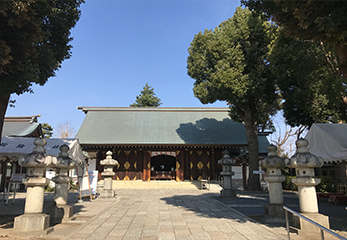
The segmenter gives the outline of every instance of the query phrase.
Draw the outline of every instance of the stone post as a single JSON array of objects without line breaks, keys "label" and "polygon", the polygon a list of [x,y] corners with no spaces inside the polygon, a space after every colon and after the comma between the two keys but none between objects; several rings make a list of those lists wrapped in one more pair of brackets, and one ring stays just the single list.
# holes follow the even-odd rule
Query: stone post
[{"label": "stone post", "polygon": [[15,218],[14,221],[14,229],[20,231],[42,231],[48,228],[49,224],[50,216],[43,213],[44,193],[45,185],[49,183],[49,179],[45,177],[46,172],[46,168],[51,165],[52,161],[52,157],[47,155],[45,151],[44,145],[46,145],[47,141],[41,138],[38,138],[34,140],[35,147],[32,152],[25,157],[19,159],[19,165],[27,168],[28,177],[23,180],[23,184],[27,186],[24,214]]},{"label": "stone post", "polygon": [[55,205],[50,208],[49,211],[51,218],[51,223],[56,224],[54,223],[66,222],[70,220],[73,214],[73,207],[67,204],[68,202],[68,196],[69,184],[71,180],[69,176],[69,170],[75,167],[75,161],[68,156],[69,147],[66,145],[62,145],[60,148],[60,152],[58,157],[52,161],[56,170],[56,176],[52,179],[55,183],[55,190],[54,195]]},{"label": "stone post", "polygon": [[268,157],[258,163],[262,169],[265,168],[268,170],[264,178],[267,183],[268,181],[269,187],[269,199],[270,205],[265,206],[265,214],[272,218],[284,218],[283,200],[282,183],[286,178],[281,174],[281,170],[285,165],[285,160],[277,155],[277,147],[271,144],[268,148],[269,154],[268,152]]},{"label": "stone post", "polygon": [[[314,177],[315,175],[314,169],[322,166],[324,162],[322,158],[319,158],[314,155],[310,153],[307,147],[309,143],[306,139],[300,139],[296,141],[297,150],[293,157],[285,160],[286,165],[290,168],[295,168],[296,176],[292,181],[298,187],[299,197],[300,210],[303,215],[311,219],[328,228],[329,228],[329,221],[328,216],[323,215],[318,213],[318,205],[315,186],[320,183],[320,179]],[[298,227],[300,226],[301,231],[298,233],[313,232],[319,232],[319,229],[306,221],[293,218],[294,221]]]},{"label": "stone post", "polygon": [[232,166],[235,162],[235,160],[230,158],[229,153],[230,152],[226,150],[222,153],[224,154],[223,158],[218,161],[218,164],[222,165],[222,171],[219,175],[223,176],[223,188],[220,193],[221,193],[221,197],[232,198],[232,197],[236,197],[236,191],[232,189],[232,176],[236,173],[232,172]]},{"label": "stone post", "polygon": [[119,165],[118,164],[117,160],[112,159],[112,152],[110,151],[109,150],[106,154],[106,159],[100,161],[100,165],[104,166],[104,172],[101,173],[102,176],[104,176],[104,184],[103,189],[100,195],[101,198],[112,198],[116,195],[115,194],[114,190],[112,190],[112,178],[115,174],[115,172],[113,172],[113,167],[117,165]]}]

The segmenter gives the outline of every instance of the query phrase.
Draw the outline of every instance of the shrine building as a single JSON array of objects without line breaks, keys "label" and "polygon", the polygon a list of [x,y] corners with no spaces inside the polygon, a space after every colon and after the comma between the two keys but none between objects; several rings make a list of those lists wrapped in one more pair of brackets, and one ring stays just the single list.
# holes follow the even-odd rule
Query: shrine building
[{"label": "shrine building", "polygon": [[[159,108],[107,107],[77,107],[86,114],[85,118],[76,136],[84,150],[90,155],[89,165],[93,165],[99,172],[99,180],[103,167],[98,163],[106,157],[106,152],[110,150],[114,153],[112,157],[118,161],[118,166],[114,167],[115,175],[114,180],[141,180],[145,181],[170,179],[178,181],[208,179],[217,179],[221,170],[218,160],[223,157],[223,151],[227,149],[232,157],[236,157],[246,151],[247,143],[245,128],[243,124],[232,121],[228,115],[229,108]],[[259,134],[259,154],[265,156],[269,143],[265,135]],[[239,167],[243,164],[248,164],[239,157],[234,167]]]}]

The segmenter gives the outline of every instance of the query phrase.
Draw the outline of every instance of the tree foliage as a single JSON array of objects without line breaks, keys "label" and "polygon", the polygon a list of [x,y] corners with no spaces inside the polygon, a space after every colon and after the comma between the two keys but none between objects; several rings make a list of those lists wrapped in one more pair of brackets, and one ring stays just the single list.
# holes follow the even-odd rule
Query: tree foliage
[{"label": "tree foliage", "polygon": [[297,40],[286,36],[282,30],[272,50],[270,61],[277,80],[277,84],[284,100],[283,105],[284,116],[288,124],[292,126],[297,126],[304,125],[309,127],[314,123],[321,123],[346,121],[346,105],[344,101],[346,94],[346,86],[343,81],[347,80],[339,74],[333,71],[326,62],[326,55],[329,55],[329,59],[334,60],[330,63],[337,67],[337,62],[336,57],[333,52],[323,47],[320,43],[306,40]]},{"label": "tree foliage", "polygon": [[140,94],[141,95],[136,96],[136,100],[134,103],[129,106],[131,107],[157,107],[161,105],[163,103],[159,102],[162,101],[157,97],[155,96],[154,89],[146,83],[146,84]]},{"label": "tree foliage", "polygon": [[268,17],[273,19],[277,24],[284,27],[286,32],[286,35],[290,37],[321,42],[327,47],[332,46],[336,52],[339,60],[338,69],[344,76],[347,76],[347,14],[347,1],[343,0],[326,1],[320,0],[313,1],[311,0],[293,0],[289,1],[285,0],[242,0],[243,3],[252,9],[265,13]]},{"label": "tree foliage", "polygon": [[193,91],[196,97],[204,104],[211,103],[220,100],[228,102],[230,107],[230,115],[233,120],[240,122],[244,122],[248,141],[250,175],[248,185],[249,190],[260,190],[259,177],[253,174],[253,170],[258,170],[258,145],[257,130],[259,125],[263,125],[269,122],[269,115],[274,114],[276,110],[277,96],[274,77],[271,72],[270,66],[267,62],[272,29],[274,26],[268,24],[262,16],[254,14],[249,10],[238,7],[233,17],[223,22],[213,30],[205,30],[204,33],[199,32],[194,38],[189,49],[189,54],[187,62],[188,75],[195,80]]},{"label": "tree foliage", "polygon": [[43,123],[41,124],[42,130],[42,131],[44,138],[50,138],[53,134],[53,127],[47,123]]},{"label": "tree foliage", "polygon": [[25,92],[31,92],[31,86],[34,84],[44,85],[49,77],[55,76],[55,71],[60,67],[63,60],[67,59],[71,56],[70,31],[79,19],[80,15],[79,7],[83,0],[9,0],[7,1],[0,1],[0,99],[0,131],[1,131],[4,117],[8,104],[9,98],[11,93],[21,94]]}]

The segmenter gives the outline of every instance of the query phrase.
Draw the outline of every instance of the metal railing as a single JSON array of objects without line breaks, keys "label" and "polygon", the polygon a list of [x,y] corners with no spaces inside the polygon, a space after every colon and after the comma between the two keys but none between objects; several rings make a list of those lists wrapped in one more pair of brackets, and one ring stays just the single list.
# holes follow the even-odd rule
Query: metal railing
[{"label": "metal railing", "polygon": [[305,220],[314,225],[320,229],[321,237],[322,240],[324,240],[324,231],[334,236],[339,239],[346,240],[347,240],[347,239],[339,235],[323,226],[302,215],[287,207],[283,206],[283,208],[285,211],[285,217],[286,225],[288,240],[290,240],[289,224],[288,213],[289,212]]},{"label": "metal railing", "polygon": [[338,193],[342,193],[346,195],[347,195],[347,184],[339,183],[337,185],[337,191]]}]

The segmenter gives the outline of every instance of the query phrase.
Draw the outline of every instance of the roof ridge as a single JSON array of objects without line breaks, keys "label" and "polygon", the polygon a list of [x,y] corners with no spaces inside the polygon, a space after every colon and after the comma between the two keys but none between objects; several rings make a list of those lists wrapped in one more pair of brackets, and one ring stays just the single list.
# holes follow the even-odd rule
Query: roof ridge
[{"label": "roof ridge", "polygon": [[203,111],[201,112],[211,111],[215,112],[216,111],[226,111],[230,108],[226,107],[77,107],[77,109],[79,109],[83,111],[83,112],[94,111]]},{"label": "roof ridge", "polygon": [[30,115],[28,116],[5,116],[4,118],[4,122],[37,122],[37,118],[42,116],[40,115]]}]

